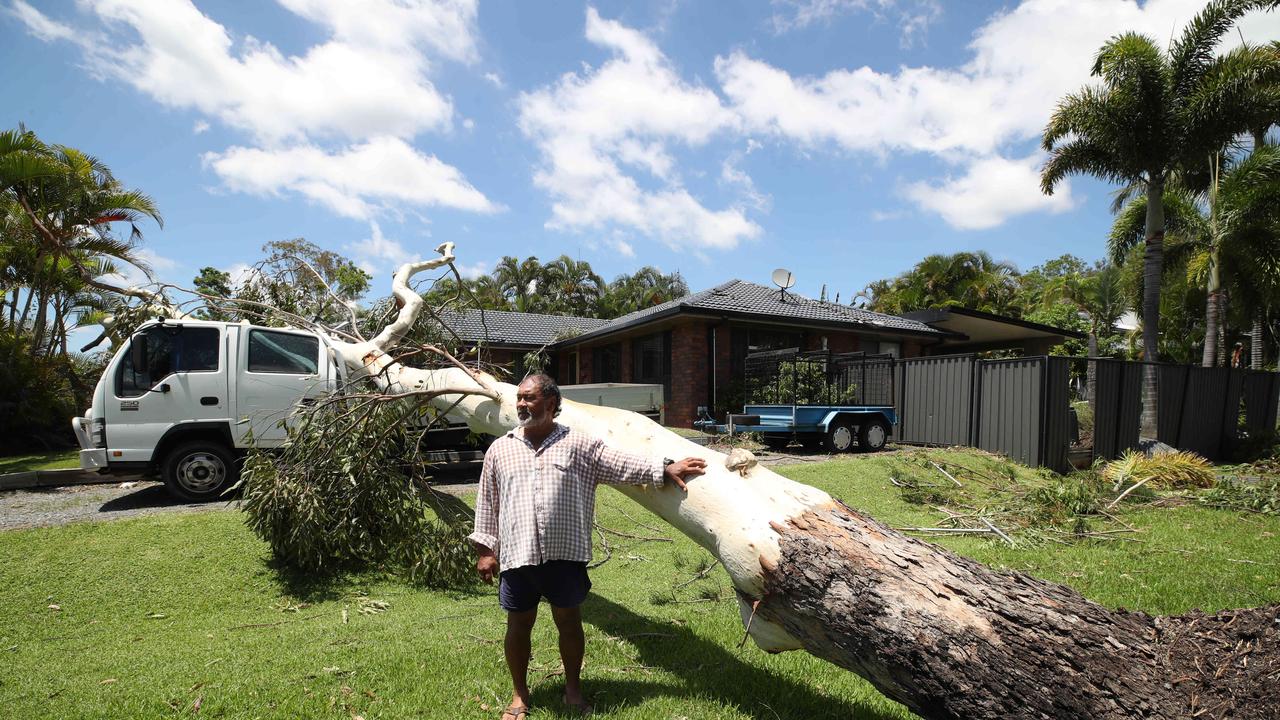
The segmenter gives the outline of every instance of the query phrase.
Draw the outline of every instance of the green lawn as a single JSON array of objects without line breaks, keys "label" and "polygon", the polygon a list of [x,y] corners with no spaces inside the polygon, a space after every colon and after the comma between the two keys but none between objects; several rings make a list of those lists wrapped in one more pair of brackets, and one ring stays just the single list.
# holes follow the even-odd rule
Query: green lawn
[{"label": "green lawn", "polygon": [[[437,718],[496,718],[509,693],[501,649],[503,617],[492,588],[432,592],[373,575],[330,585],[281,576],[266,566],[265,547],[246,530],[237,512],[226,511],[0,533],[0,689],[0,714],[13,717],[165,717],[198,713],[200,717]],[[904,718],[911,716],[855,676],[799,652],[768,656],[750,645],[737,649],[743,633],[726,575],[718,567],[703,580],[672,590],[694,576],[705,553],[614,491],[600,494],[598,519],[606,528],[637,536],[666,535],[672,542],[645,541],[608,534],[612,559],[592,572],[594,592],[585,609],[588,643],[586,680],[602,717],[653,720],[701,719]],[[1100,602],[1161,613],[1280,602],[1280,518],[1179,507],[1138,511],[1125,518],[1142,530],[1133,541],[1013,549],[981,538],[947,538],[940,543],[969,556],[1073,585]],[[902,501],[888,479],[896,461],[886,454],[784,468],[783,473],[826,490],[894,525],[927,525],[937,514]],[[535,631],[533,670],[535,717],[563,717],[554,629],[546,615]]]},{"label": "green lawn", "polygon": [[67,450],[54,452],[12,456],[0,457],[0,474],[26,472],[42,470],[71,469],[79,468],[79,455],[77,450]]}]

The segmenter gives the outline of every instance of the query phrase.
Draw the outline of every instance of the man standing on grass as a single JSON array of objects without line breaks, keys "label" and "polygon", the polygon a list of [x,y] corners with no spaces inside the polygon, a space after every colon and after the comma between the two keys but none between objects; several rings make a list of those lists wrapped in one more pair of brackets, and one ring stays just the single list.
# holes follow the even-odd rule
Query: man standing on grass
[{"label": "man standing on grass", "polygon": [[475,514],[475,531],[469,536],[478,552],[477,571],[488,584],[500,570],[499,599],[508,616],[504,652],[514,685],[513,698],[502,720],[525,720],[531,702],[526,674],[531,652],[531,635],[540,599],[548,599],[559,635],[559,648],[564,667],[566,704],[584,714],[592,712],[579,684],[585,644],[580,608],[591,586],[586,567],[593,551],[591,540],[596,486],[601,483],[661,486],[667,481],[684,490],[686,480],[705,472],[705,460],[691,457],[677,462],[629,454],[605,446],[601,440],[555,423],[561,404],[560,389],[548,375],[531,375],[517,387],[517,428],[495,441],[485,454]]}]

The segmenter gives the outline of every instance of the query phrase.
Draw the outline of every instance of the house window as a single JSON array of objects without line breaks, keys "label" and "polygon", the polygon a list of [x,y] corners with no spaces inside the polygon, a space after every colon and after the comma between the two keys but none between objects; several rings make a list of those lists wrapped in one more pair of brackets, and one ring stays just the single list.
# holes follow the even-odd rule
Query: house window
[{"label": "house window", "polygon": [[632,344],[633,352],[632,375],[632,382],[641,383],[663,384],[670,371],[668,333],[655,333],[634,340]]},{"label": "house window", "polygon": [[592,368],[592,382],[602,383],[607,382],[620,382],[620,347],[617,343],[593,349]]},{"label": "house window", "polygon": [[734,328],[731,337],[731,375],[738,378],[744,370],[745,355],[756,352],[802,347],[803,337],[800,332],[768,329],[742,328]]},{"label": "house window", "polygon": [[901,342],[890,342],[880,341],[878,347],[878,353],[884,355],[889,355],[895,358],[901,358]]}]

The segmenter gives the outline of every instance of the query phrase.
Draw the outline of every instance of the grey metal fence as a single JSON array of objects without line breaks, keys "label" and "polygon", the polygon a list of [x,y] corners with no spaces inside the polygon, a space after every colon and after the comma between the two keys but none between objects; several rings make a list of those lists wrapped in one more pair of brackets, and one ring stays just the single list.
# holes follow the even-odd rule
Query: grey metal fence
[{"label": "grey metal fence", "polygon": [[[1113,459],[1146,437],[1220,461],[1230,457],[1242,432],[1253,434],[1275,430],[1280,399],[1280,373],[1154,364],[1106,359],[1084,359],[1040,356],[1007,360],[979,360],[970,355],[902,359],[897,365],[898,417],[897,440],[907,444],[967,445],[1008,455],[1020,462],[1064,472],[1070,468],[1069,455]],[[1158,413],[1153,426],[1143,430],[1144,373],[1153,371]],[[1072,404],[1092,425],[1077,434]]]}]

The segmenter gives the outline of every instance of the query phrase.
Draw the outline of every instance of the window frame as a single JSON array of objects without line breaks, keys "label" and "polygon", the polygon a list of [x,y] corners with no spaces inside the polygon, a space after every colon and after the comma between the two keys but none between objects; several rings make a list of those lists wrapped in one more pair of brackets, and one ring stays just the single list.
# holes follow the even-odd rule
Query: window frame
[{"label": "window frame", "polygon": [[[245,373],[259,375],[287,375],[308,377],[320,374],[321,360],[321,348],[322,344],[317,336],[311,334],[266,328],[250,328],[245,341]],[[292,336],[309,340],[316,343],[315,368],[309,372],[294,372],[279,370],[252,370],[251,357],[253,338],[258,333]]]}]

